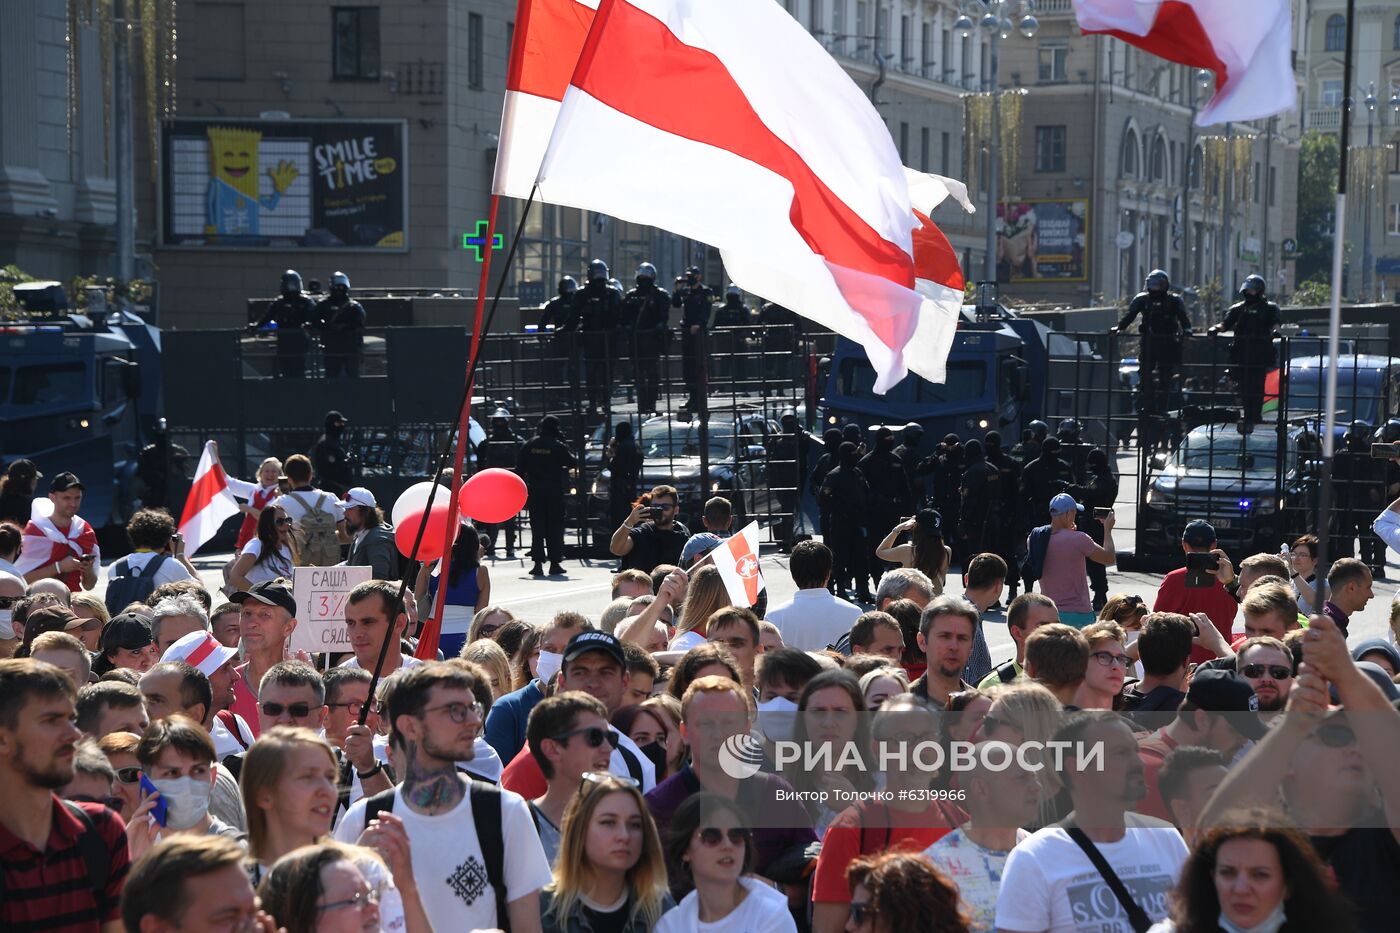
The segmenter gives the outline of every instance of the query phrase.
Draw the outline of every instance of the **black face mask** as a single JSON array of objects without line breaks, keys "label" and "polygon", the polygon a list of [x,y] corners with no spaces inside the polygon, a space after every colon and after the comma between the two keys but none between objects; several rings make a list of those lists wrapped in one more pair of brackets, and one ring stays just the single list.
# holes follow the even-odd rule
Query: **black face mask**
[{"label": "black face mask", "polygon": [[659,776],[668,770],[667,751],[665,744],[659,741],[655,741],[638,746],[639,751],[653,764]]}]

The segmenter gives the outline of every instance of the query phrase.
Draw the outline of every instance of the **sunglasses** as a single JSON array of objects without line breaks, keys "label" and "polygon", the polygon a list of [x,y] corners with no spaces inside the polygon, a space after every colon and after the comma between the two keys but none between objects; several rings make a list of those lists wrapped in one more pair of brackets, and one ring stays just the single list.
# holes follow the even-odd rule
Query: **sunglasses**
[{"label": "sunglasses", "polygon": [[1120,666],[1126,669],[1131,663],[1131,659],[1125,654],[1117,654],[1105,651],[1096,651],[1090,655],[1100,666],[1107,667]]},{"label": "sunglasses", "polygon": [[722,830],[715,827],[704,827],[698,831],[698,837],[703,845],[707,847],[717,847],[726,837],[732,845],[746,845],[748,838],[748,831],[741,827],[732,827],[727,830]]},{"label": "sunglasses", "polygon": [[617,735],[607,729],[595,726],[576,729],[551,737],[557,742],[564,743],[577,734],[584,737],[585,744],[590,748],[598,748],[606,742],[614,748],[618,745]]},{"label": "sunglasses", "polygon": [[1316,729],[1315,734],[1321,743],[1330,748],[1342,748],[1347,747],[1355,743],[1356,737],[1350,726],[1343,723],[1324,724]]},{"label": "sunglasses", "polygon": [[870,902],[866,902],[852,902],[850,905],[850,921],[857,926],[862,926],[877,913],[872,908]]},{"label": "sunglasses", "polygon": [[284,712],[296,719],[303,719],[310,715],[312,708],[310,704],[304,702],[289,704],[283,704],[269,701],[260,704],[262,712],[269,717],[280,717]]},{"label": "sunglasses", "polygon": [[116,770],[117,780],[123,784],[134,784],[138,783],[142,772],[139,767],[125,767]]},{"label": "sunglasses", "polygon": [[1246,664],[1241,667],[1240,672],[1245,678],[1256,679],[1264,677],[1266,672],[1273,680],[1284,680],[1289,679],[1294,675],[1291,667],[1260,664]]},{"label": "sunglasses", "polygon": [[501,626],[496,624],[483,624],[479,630],[478,635],[479,638],[488,638],[493,635],[499,630]]},{"label": "sunglasses", "polygon": [[291,524],[291,520],[286,517],[277,517],[274,522],[276,526],[283,526]]},{"label": "sunglasses", "polygon": [[589,771],[581,774],[582,779],[591,783],[619,783],[640,789],[641,785],[638,780],[629,776],[620,776],[607,772]]}]

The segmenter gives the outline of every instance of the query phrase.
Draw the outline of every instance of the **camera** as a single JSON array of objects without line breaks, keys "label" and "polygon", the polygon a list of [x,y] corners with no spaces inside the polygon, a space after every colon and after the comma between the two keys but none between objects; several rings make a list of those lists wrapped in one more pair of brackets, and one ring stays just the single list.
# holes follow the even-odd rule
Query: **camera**
[{"label": "camera", "polygon": [[1400,443],[1377,443],[1370,446],[1370,455],[1373,459],[1390,460],[1400,459]]},{"label": "camera", "polygon": [[1208,588],[1214,585],[1217,579],[1216,574],[1219,567],[1219,558],[1217,554],[1192,552],[1187,554],[1186,570],[1184,584],[1188,588]]},{"label": "camera", "polygon": [[1095,520],[1103,521],[1113,514],[1113,509],[1109,507],[1095,507],[1093,511],[1093,516]]},{"label": "camera", "polygon": [[657,522],[661,521],[665,513],[665,509],[660,506],[650,506],[649,509],[651,520]]}]

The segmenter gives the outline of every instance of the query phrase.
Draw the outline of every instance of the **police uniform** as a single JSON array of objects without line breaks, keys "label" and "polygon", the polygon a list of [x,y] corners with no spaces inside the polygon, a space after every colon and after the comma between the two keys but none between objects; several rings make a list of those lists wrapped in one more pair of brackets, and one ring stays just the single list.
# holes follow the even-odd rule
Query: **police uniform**
[{"label": "police uniform", "polygon": [[867,578],[868,574],[867,543],[865,527],[868,514],[870,493],[869,486],[858,467],[853,464],[849,466],[837,465],[827,474],[822,483],[819,498],[828,508],[831,535],[828,540],[833,556],[833,579],[840,588],[849,588],[853,583],[861,590],[860,599],[869,599]]},{"label": "police uniform", "polygon": [[[796,422],[795,415],[785,415],[783,429],[768,439],[766,446],[769,486],[778,502],[778,513],[775,517],[775,536],[781,548],[790,549],[793,542],[796,514],[800,500],[800,488],[802,477],[806,475],[804,449],[807,435]],[[790,430],[787,423],[790,418],[791,422]]]},{"label": "police uniform", "polygon": [[1244,299],[1230,307],[1222,324],[1223,329],[1235,332],[1229,356],[1240,393],[1243,419],[1254,424],[1261,421],[1265,382],[1268,371],[1276,365],[1275,353],[1272,342],[1272,334],[1281,322],[1281,312],[1276,304],[1267,301],[1261,296],[1247,295]]},{"label": "police uniform", "polygon": [[1023,527],[1022,511],[1015,506],[1019,490],[1020,466],[1002,447],[999,433],[991,431],[984,441],[986,462],[998,469],[1000,490],[1002,498],[993,549],[1008,565],[1007,582],[1010,588],[1009,598],[1014,599],[1020,582],[1018,550],[1025,540],[1027,529]]},{"label": "police uniform", "polygon": [[[490,435],[477,446],[478,466],[483,469],[491,468],[515,470],[519,451],[525,440],[511,430],[507,419],[493,416]],[[488,540],[488,551],[494,554],[499,530],[504,530],[507,559],[514,557],[518,526],[517,518],[513,516],[504,523],[496,524],[482,523],[479,527]]]},{"label": "police uniform", "polygon": [[688,396],[685,408],[692,412],[704,412],[707,408],[708,361],[705,355],[707,334],[713,302],[713,291],[699,281],[678,288],[672,296],[672,306],[682,310],[681,328],[682,342],[682,373]]},{"label": "police uniform", "polygon": [[624,523],[634,507],[634,502],[638,495],[641,475],[644,464],[644,455],[635,438],[630,435],[624,438],[614,438],[608,464],[609,474],[609,499],[611,526],[616,527]]},{"label": "police uniform", "polygon": [[969,461],[963,474],[960,487],[961,502],[959,532],[965,559],[977,554],[995,550],[1000,533],[1002,504],[1002,475],[999,468],[986,460],[983,453],[969,444]]},{"label": "police uniform", "polygon": [[321,332],[325,361],[325,370],[327,377],[357,377],[359,373],[366,319],[365,309],[360,303],[347,295],[327,297],[316,306],[317,328]]},{"label": "police uniform", "polygon": [[300,276],[290,271],[284,278],[284,290],[282,295],[272,302],[252,329],[259,330],[276,326],[275,373],[280,378],[305,377],[306,359],[312,343],[307,329],[318,320],[316,303],[302,292]]},{"label": "police uniform", "polygon": [[[1190,332],[1190,321],[1181,298],[1163,289],[1159,291],[1142,291],[1132,299],[1127,313],[1117,325],[1119,330],[1125,330],[1138,316],[1142,316],[1139,367],[1143,411],[1164,411],[1174,376],[1180,369],[1183,334]],[[1160,379],[1160,395],[1156,387]]]},{"label": "police uniform", "polygon": [[610,390],[610,354],[612,339],[622,315],[622,297],[605,278],[593,278],[575,295],[574,304],[579,320],[581,362],[590,412],[604,409]]},{"label": "police uniform", "polygon": [[[859,461],[858,468],[868,484],[870,491],[867,521],[872,531],[872,545],[876,544],[905,517],[913,513],[914,505],[902,463],[894,454],[893,437],[888,435],[877,439],[875,449]],[[868,555],[869,565],[876,568],[880,566],[872,548]]]},{"label": "police uniform", "polygon": [[541,424],[540,433],[520,447],[517,457],[517,470],[526,481],[532,538],[531,555],[537,571],[547,554],[554,568],[558,568],[563,558],[565,518],[565,497],[568,487],[569,471],[577,466],[577,460],[560,439],[557,422],[548,415]]},{"label": "police uniform", "polygon": [[671,294],[652,282],[645,284],[640,283],[627,292],[625,298],[626,314],[632,325],[636,395],[639,413],[656,412],[659,392],[660,374],[671,336],[670,325]]}]

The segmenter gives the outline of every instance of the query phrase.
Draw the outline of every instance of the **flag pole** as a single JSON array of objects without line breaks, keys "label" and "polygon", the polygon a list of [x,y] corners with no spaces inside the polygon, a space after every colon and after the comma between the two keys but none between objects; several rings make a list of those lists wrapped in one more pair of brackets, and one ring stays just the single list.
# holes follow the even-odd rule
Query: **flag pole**
[{"label": "flag pole", "polygon": [[[1328,358],[1322,438],[1323,454],[1316,531],[1319,541],[1317,558],[1319,567],[1325,568],[1330,544],[1329,521],[1333,488],[1332,478],[1334,457],[1341,307],[1344,240],[1343,233],[1347,195],[1350,119],[1352,110],[1355,0],[1347,0],[1345,19],[1344,82],[1340,134],[1340,152],[1334,222],[1331,294],[1328,339]],[[1324,587],[1318,586],[1314,595],[1313,614],[1322,615]]]}]

